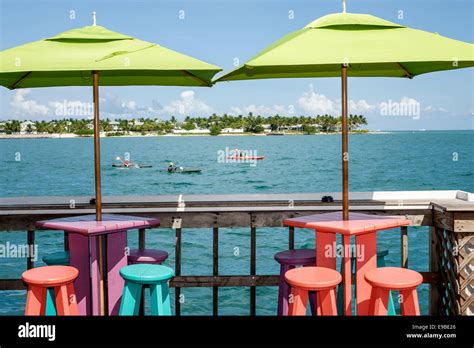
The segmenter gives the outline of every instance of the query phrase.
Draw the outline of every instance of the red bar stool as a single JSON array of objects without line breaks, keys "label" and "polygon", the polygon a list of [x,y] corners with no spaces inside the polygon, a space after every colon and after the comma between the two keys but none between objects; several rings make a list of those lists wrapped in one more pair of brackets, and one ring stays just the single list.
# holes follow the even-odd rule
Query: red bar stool
[{"label": "red bar stool", "polygon": [[25,271],[22,275],[22,279],[28,286],[25,315],[44,315],[46,310],[47,292],[47,288],[54,288],[55,292],[55,298],[57,315],[79,315],[73,283],[80,273],[76,268],[69,266],[44,266]]},{"label": "red bar stool", "polygon": [[332,269],[321,267],[303,267],[292,269],[286,272],[285,277],[286,281],[290,284],[291,288],[292,302],[290,300],[288,314],[291,316],[302,315],[306,315],[306,309],[309,291],[315,291],[317,295],[317,315],[337,315],[336,292],[337,285],[342,281],[342,277],[340,273]]},{"label": "red bar stool", "polygon": [[135,264],[141,264],[145,263],[150,264],[161,264],[167,259],[169,255],[166,251],[153,249],[133,249],[129,251],[128,260],[128,265]]},{"label": "red bar stool", "polygon": [[369,310],[369,315],[387,315],[388,309],[389,294],[390,290],[399,291],[401,298],[400,306],[402,315],[420,315],[417,291],[417,287],[421,284],[423,279],[421,274],[415,271],[403,268],[391,267],[383,267],[370,270],[365,275],[365,279],[372,287]]}]

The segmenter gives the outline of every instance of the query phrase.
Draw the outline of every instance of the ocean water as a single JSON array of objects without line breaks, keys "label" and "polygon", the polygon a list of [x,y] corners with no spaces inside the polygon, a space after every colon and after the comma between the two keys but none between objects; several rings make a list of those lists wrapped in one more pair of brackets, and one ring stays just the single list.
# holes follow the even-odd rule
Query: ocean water
[{"label": "ocean water", "polygon": [[[251,136],[205,137],[126,137],[101,139],[103,195],[217,194],[230,193],[292,193],[341,191],[340,135],[271,137]],[[474,192],[474,131],[428,131],[424,132],[394,132],[386,134],[363,134],[350,136],[350,191],[401,190],[441,190],[456,189]],[[89,195],[93,197],[93,141],[89,138],[67,139],[16,139],[0,140],[0,197]],[[184,229],[183,234],[182,259],[182,274],[212,275],[212,233],[210,229]],[[220,229],[219,268],[221,274],[249,274],[249,229]],[[272,256],[287,247],[287,228],[262,228],[257,230],[257,274],[277,274],[279,269]],[[212,288],[183,288],[182,315],[212,315]],[[219,299],[219,315],[247,315],[249,310],[249,288],[221,288]],[[421,271],[428,270],[428,239],[427,228],[409,228],[409,267]],[[171,255],[165,264],[174,267],[174,231],[167,229],[157,229],[147,233],[147,246],[167,250]],[[25,291],[0,291],[0,315],[20,315],[24,312]],[[254,151],[267,158],[254,165],[247,163],[219,163],[218,158],[220,151],[237,148]],[[387,265],[398,266],[400,258],[399,235],[398,230],[389,230],[378,233],[378,247],[390,249],[386,261]],[[257,292],[257,315],[273,315],[276,311],[277,287],[258,287]],[[58,232],[41,232],[36,234],[39,256],[38,265],[42,265],[41,257],[62,248],[62,235]],[[0,260],[0,278],[19,278],[26,264],[25,259],[5,258]],[[128,155],[132,162],[151,164],[154,168],[125,170],[110,167],[115,157]],[[169,174],[164,170],[169,159],[182,166],[202,168],[201,174]],[[314,247],[313,231],[299,230],[296,234],[296,247]],[[0,233],[0,243],[25,243],[27,234],[23,232]],[[420,301],[422,313],[428,312],[428,287],[424,284],[420,289]],[[129,243],[135,247],[137,239],[136,232],[129,232]]]}]

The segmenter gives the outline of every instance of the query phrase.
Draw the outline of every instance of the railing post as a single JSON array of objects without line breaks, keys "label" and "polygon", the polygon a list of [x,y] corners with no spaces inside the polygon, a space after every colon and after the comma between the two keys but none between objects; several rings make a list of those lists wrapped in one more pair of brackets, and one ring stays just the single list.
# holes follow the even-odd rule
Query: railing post
[{"label": "railing post", "polygon": [[[213,276],[216,277],[218,276],[218,227],[214,227],[213,230]],[[219,287],[217,286],[213,286],[213,316],[218,316],[218,293]]]},{"label": "railing post", "polygon": [[[181,228],[176,228],[176,234],[175,257],[175,276],[177,277],[181,275],[181,243],[182,239],[181,232]],[[181,312],[181,304],[180,300],[181,294],[181,289],[178,285],[175,289],[175,310],[176,316],[180,316]]]},{"label": "railing post", "polygon": [[[251,230],[250,251],[250,275],[255,276],[256,274],[256,228],[255,226],[251,226]],[[250,290],[250,316],[255,316],[256,314],[256,287],[251,285]]]},{"label": "railing post", "polygon": [[[145,240],[145,229],[139,229],[138,232],[138,249],[140,250],[144,250],[145,248],[146,241]],[[142,301],[140,303],[139,314],[140,316],[144,316],[145,314],[145,310],[144,299],[145,291],[144,287],[142,287],[141,294]]]},{"label": "railing post", "polygon": [[291,226],[289,228],[289,249],[292,250],[294,249],[295,238],[294,237],[294,228],[295,227]]},{"label": "railing post", "polygon": [[68,232],[64,232],[63,234],[64,244],[64,249],[65,251],[69,251],[69,237],[68,239],[69,235]]},{"label": "railing post", "polygon": [[145,229],[139,229],[138,234],[138,247],[140,250],[144,250],[145,248],[145,243],[146,245],[145,238]]},{"label": "railing post", "polygon": [[401,267],[406,268],[408,268],[408,227],[403,225],[400,229],[401,233]]},{"label": "railing post", "polygon": [[[436,227],[430,225],[429,230],[429,272],[438,272],[439,270],[438,262],[439,262],[437,251],[438,248],[437,243],[437,234]],[[429,289],[429,315],[439,315],[439,293],[438,284],[430,284]]]},{"label": "railing post", "polygon": [[27,255],[27,269],[35,268],[34,267],[34,261],[32,255],[34,249],[35,237],[35,231],[33,230],[28,230],[27,233],[28,257]]}]

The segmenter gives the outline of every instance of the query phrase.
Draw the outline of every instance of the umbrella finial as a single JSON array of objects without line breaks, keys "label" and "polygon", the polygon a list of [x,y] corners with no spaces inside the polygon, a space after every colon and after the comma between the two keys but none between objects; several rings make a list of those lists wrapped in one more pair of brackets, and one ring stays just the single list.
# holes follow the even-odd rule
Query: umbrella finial
[{"label": "umbrella finial", "polygon": [[346,0],[342,0],[342,13],[346,13]]},{"label": "umbrella finial", "polygon": [[96,11],[92,12],[93,24],[93,26],[96,26],[96,12],[94,12]]}]

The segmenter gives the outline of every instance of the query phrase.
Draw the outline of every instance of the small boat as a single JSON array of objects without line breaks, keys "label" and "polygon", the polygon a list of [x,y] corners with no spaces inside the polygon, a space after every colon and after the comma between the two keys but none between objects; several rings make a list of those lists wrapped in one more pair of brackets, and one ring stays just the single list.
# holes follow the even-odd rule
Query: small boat
[{"label": "small boat", "polygon": [[242,161],[249,160],[262,160],[266,157],[264,156],[228,156],[227,159],[238,160]]},{"label": "small boat", "polygon": [[182,168],[176,168],[176,169],[172,171],[168,171],[166,168],[165,171],[171,174],[174,173],[199,173],[203,171],[201,169],[193,168],[184,168],[180,167]]},{"label": "small boat", "polygon": [[144,164],[137,164],[131,163],[127,166],[126,166],[123,164],[113,164],[112,167],[116,168],[133,169],[150,168],[152,168],[152,165]]}]

